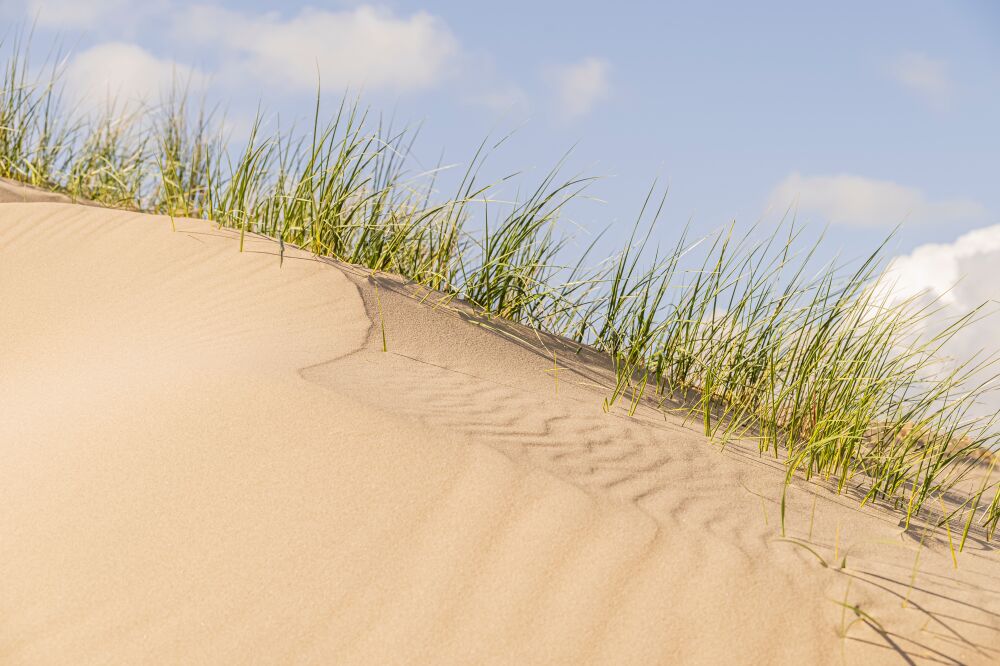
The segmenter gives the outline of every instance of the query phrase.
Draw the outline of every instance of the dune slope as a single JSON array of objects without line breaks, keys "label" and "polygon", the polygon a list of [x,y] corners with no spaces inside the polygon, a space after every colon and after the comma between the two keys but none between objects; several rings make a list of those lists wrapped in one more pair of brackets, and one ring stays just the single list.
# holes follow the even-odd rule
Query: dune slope
[{"label": "dune slope", "polygon": [[9,203],[0,207],[0,661],[6,663],[704,663],[995,663],[1000,656],[1000,556],[973,530],[955,569],[945,532],[899,527],[898,518],[812,484],[798,484],[787,496],[786,538],[780,536],[781,465],[735,443],[722,451],[686,424],[645,406],[633,417],[600,409],[607,369],[589,353],[514,327],[485,322],[434,294],[260,239],[218,229],[208,223],[51,203]]}]

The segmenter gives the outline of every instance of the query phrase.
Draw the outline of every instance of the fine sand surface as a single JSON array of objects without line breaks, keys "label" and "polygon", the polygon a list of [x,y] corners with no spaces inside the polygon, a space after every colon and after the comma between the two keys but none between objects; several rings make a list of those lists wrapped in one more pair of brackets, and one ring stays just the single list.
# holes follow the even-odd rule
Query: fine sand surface
[{"label": "fine sand surface", "polygon": [[0,203],[37,202],[52,202],[73,203],[72,199],[65,195],[44,190],[4,178],[0,178]]},{"label": "fine sand surface", "polygon": [[642,405],[634,417],[600,408],[608,373],[599,358],[520,328],[479,321],[459,307],[400,281],[325,260],[248,235],[242,254],[238,234],[205,223],[54,203],[8,203],[0,212],[0,663],[643,664],[984,664],[1000,662],[1000,556],[973,530],[955,569],[945,532],[900,527],[898,516],[803,482],[789,490],[785,535],[813,550],[780,539],[781,465],[737,444],[721,451],[690,425]]}]

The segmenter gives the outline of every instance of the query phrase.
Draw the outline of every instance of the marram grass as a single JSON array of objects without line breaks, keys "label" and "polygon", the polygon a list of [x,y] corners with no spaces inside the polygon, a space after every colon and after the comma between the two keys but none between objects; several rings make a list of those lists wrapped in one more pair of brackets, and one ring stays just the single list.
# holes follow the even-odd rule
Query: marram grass
[{"label": "marram grass", "polygon": [[[242,151],[230,152],[213,114],[192,107],[182,91],[153,108],[80,119],[65,111],[56,67],[33,79],[23,44],[11,43],[0,96],[0,175],[115,207],[214,220],[218,225],[259,234],[376,271],[395,273],[502,318],[596,348],[610,357],[618,378],[604,401],[604,409],[634,413],[642,401],[684,413],[718,441],[755,438],[762,452],[785,460],[789,479],[818,476],[861,492],[863,502],[879,500],[909,517],[956,485],[997,443],[996,417],[974,417],[974,406],[993,385],[993,358],[947,366],[940,364],[941,347],[984,313],[980,307],[935,333],[922,332],[937,308],[913,299],[898,301],[883,286],[884,243],[861,261],[815,265],[819,241],[803,246],[801,229],[788,222],[760,238],[760,227],[739,234],[734,225],[706,238],[693,239],[683,230],[672,249],[649,256],[648,240],[666,199],[651,187],[626,245],[608,261],[591,261],[593,244],[568,263],[567,239],[556,227],[562,209],[588,186],[590,178],[561,179],[557,167],[515,202],[498,202],[498,183],[482,183],[479,173],[491,147],[482,143],[451,195],[439,195],[435,170],[414,174],[409,171],[413,130],[395,130],[357,105],[343,102],[330,120],[321,119],[319,99],[309,128],[266,132],[259,116]],[[1000,521],[1000,485],[987,476],[976,493],[947,516],[962,522],[961,549],[973,524],[992,538]]]}]

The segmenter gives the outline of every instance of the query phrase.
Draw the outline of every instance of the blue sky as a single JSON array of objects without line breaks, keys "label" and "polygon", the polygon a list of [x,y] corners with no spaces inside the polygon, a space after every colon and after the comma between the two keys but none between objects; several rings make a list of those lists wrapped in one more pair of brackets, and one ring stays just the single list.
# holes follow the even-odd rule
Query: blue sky
[{"label": "blue sky", "polygon": [[[172,63],[198,71],[209,96],[226,102],[235,124],[253,113],[258,101],[287,120],[309,114],[317,60],[331,101],[348,85],[365,90],[364,100],[404,122],[423,122],[423,137],[417,149],[433,162],[443,147],[449,161],[462,162],[486,133],[519,128],[515,138],[493,161],[497,173],[513,169],[544,171],[575,144],[570,168],[605,177],[592,192],[607,203],[576,212],[587,225],[629,219],[653,176],[671,184],[668,220],[693,220],[699,228],[714,228],[733,218],[748,222],[799,197],[800,216],[832,224],[832,242],[871,242],[899,222],[908,222],[899,242],[902,252],[926,241],[950,241],[961,232],[997,221],[1000,138],[1000,11],[987,2],[689,3],[603,3],[471,2],[305,3],[84,0],[35,0],[7,6],[9,13],[38,18],[35,46],[49,46],[56,38],[89,66],[84,86],[127,94],[136,86],[146,93],[167,70],[161,68],[135,86],[135,71],[116,76],[115,50],[86,61],[87,52],[108,44],[133,45],[158,64]],[[840,198],[874,198],[858,211],[815,190],[838,189],[831,177],[852,177],[839,182]],[[339,49],[333,35],[360,33]],[[281,34],[271,45],[261,44],[260,33]]]},{"label": "blue sky", "polygon": [[1000,283],[989,272],[1000,256],[1000,105],[1000,5],[990,2],[628,2],[606,3],[556,2],[257,2],[158,0],[0,0],[6,20],[36,20],[35,46],[42,50],[58,40],[67,49],[70,92],[82,100],[103,98],[109,90],[121,96],[150,97],[179,71],[211,100],[224,102],[237,134],[259,104],[288,121],[310,114],[317,64],[331,104],[348,88],[364,91],[364,101],[404,122],[423,124],[417,159],[431,167],[443,148],[448,162],[463,163],[487,132],[519,131],[491,160],[489,176],[523,169],[528,186],[575,145],[567,169],[603,177],[590,191],[600,201],[573,207],[573,220],[593,231],[612,224],[611,239],[626,232],[653,177],[670,184],[670,198],[657,239],[671,245],[678,227],[690,219],[698,232],[718,228],[734,218],[739,222],[772,221],[796,201],[799,218],[829,228],[828,247],[861,254],[900,222],[904,225],[893,247],[911,290],[943,291],[941,277],[970,274],[969,289],[952,292],[957,306],[973,305],[972,298],[1000,298]]}]

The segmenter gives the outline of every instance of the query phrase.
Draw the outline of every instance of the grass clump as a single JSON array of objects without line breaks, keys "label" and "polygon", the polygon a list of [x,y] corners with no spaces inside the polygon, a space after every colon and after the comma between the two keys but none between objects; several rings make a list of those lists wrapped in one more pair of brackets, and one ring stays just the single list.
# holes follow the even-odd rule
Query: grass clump
[{"label": "grass clump", "polygon": [[[654,185],[643,202],[628,243],[609,260],[590,261],[597,239],[573,261],[567,261],[567,238],[556,229],[561,211],[589,185],[591,178],[561,178],[559,165],[514,202],[501,202],[496,192],[507,182],[482,183],[481,166],[495,145],[481,144],[449,197],[438,193],[437,169],[411,174],[409,157],[416,131],[396,128],[346,100],[326,122],[318,98],[310,127],[269,130],[259,114],[241,151],[230,151],[213,114],[191,107],[182,91],[157,107],[93,118],[74,118],[62,106],[57,67],[33,80],[22,42],[10,43],[0,97],[0,175],[117,207],[214,220],[218,225],[257,234],[376,271],[395,273],[448,296],[463,299],[488,314],[588,345],[610,356],[617,376],[603,407],[634,413],[646,397],[698,420],[706,434],[723,442],[736,438],[755,438],[762,452],[785,459],[788,478],[818,476],[860,489],[865,501],[887,501],[909,517],[969,475],[969,456],[997,445],[996,419],[973,417],[974,405],[992,385],[992,359],[942,366],[941,348],[984,313],[979,308],[936,332],[923,332],[938,308],[913,299],[898,300],[884,285],[885,243],[859,261],[833,261],[817,268],[818,243],[803,243],[803,230],[790,221],[764,234],[757,227],[740,234],[734,225],[708,237],[692,239],[686,230],[667,251],[647,247],[666,200]],[[969,506],[961,544],[974,522],[991,538],[1000,520],[1000,487],[985,481]]]}]

